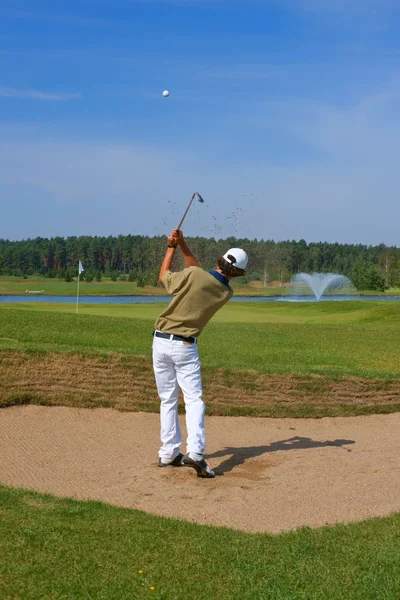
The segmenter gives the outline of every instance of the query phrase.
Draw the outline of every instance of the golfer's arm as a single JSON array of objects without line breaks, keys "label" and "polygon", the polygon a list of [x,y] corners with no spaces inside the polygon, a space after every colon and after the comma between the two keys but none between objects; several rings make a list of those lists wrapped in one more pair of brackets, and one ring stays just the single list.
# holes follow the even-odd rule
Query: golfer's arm
[{"label": "golfer's arm", "polygon": [[175,248],[168,248],[162,263],[159,275],[159,281],[162,282],[163,277],[166,271],[171,269],[172,262],[175,250]]},{"label": "golfer's arm", "polygon": [[190,250],[184,239],[180,239],[179,241],[179,245],[181,249],[184,259],[186,267],[195,266],[200,267],[200,265]]}]

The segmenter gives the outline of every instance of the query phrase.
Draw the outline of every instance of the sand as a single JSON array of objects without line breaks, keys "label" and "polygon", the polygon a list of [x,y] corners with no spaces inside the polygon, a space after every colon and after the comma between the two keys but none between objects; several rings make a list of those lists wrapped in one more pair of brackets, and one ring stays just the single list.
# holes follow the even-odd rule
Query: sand
[{"label": "sand", "polygon": [[234,417],[210,417],[206,419],[208,449],[206,457],[218,476],[212,480],[201,480],[191,468],[158,468],[159,418],[157,414],[120,412],[112,409],[84,409],[30,405],[0,409],[0,483],[10,486],[25,488],[78,499],[93,499],[124,507],[140,509],[153,514],[184,519],[196,523],[225,526],[245,531],[277,533],[292,530],[304,525],[313,527],[361,520],[400,511],[400,414],[318,419],[277,419]]}]

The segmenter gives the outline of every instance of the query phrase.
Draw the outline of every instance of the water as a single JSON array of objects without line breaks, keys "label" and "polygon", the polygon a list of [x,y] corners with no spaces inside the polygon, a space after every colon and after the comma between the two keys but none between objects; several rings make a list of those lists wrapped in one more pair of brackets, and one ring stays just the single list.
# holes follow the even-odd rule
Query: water
[{"label": "water", "polygon": [[[88,304],[137,304],[166,303],[171,300],[171,296],[82,296],[79,300],[79,305]],[[72,304],[76,303],[76,296],[55,296],[33,295],[22,296],[20,295],[7,295],[5,296],[0,296],[0,303],[65,303]],[[294,296],[292,295],[278,295],[274,296],[234,296],[231,301],[236,302],[318,302],[316,296],[306,295]],[[320,301],[335,301],[358,300],[366,301],[370,300],[389,301],[400,301],[400,296],[364,296],[354,295],[338,294],[336,295],[329,295],[321,297]]]},{"label": "water", "polygon": [[[170,296],[141,296],[81,296],[79,299],[79,305],[84,304],[124,304],[169,302],[171,298]],[[50,296],[30,294],[26,296],[19,295],[13,296],[0,296],[0,302],[9,303],[28,303],[32,302],[43,303],[76,303],[77,299],[76,296]]]},{"label": "water", "polygon": [[[347,292],[354,292],[354,287],[351,281],[346,276],[330,273],[314,273],[310,274],[306,273],[301,273],[291,277],[291,282],[296,285],[294,292],[295,296],[300,295],[299,291],[304,289],[304,286],[308,287],[313,293],[317,301],[320,301],[323,295],[327,291],[331,292],[334,290],[347,290]],[[333,299],[331,295],[329,299]]]}]

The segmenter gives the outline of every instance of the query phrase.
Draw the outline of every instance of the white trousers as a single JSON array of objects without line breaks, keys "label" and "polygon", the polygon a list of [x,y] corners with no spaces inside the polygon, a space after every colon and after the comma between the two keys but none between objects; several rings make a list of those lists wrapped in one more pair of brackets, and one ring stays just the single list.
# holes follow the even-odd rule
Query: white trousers
[{"label": "white trousers", "polygon": [[202,386],[199,355],[197,344],[188,344],[183,342],[153,337],[153,364],[158,393],[161,403],[160,412],[162,445],[159,451],[159,457],[165,459],[172,459],[179,454],[182,439],[178,416],[178,398],[179,386],[182,390],[184,397],[186,413],[187,441],[187,452],[203,454],[205,447],[205,435],[204,420],[205,406],[202,399]]}]

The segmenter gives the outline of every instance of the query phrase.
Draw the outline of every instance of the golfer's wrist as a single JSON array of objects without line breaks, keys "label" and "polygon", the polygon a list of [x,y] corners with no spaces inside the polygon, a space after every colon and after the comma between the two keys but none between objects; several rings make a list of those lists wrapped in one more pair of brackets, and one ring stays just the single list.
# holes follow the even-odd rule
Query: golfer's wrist
[{"label": "golfer's wrist", "polygon": [[172,245],[168,244],[168,248],[176,249],[178,247],[176,245]]}]

